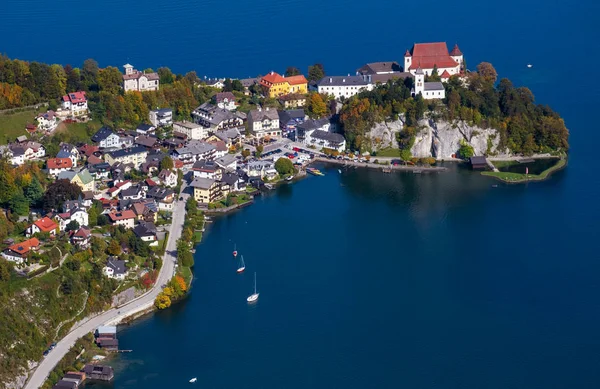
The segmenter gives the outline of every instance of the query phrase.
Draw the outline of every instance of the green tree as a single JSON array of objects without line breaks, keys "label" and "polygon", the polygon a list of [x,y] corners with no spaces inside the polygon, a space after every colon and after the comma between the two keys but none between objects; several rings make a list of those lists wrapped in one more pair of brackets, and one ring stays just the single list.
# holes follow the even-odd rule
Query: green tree
[{"label": "green tree", "polygon": [[323,98],[319,93],[314,92],[309,95],[307,103],[305,108],[305,112],[310,118],[315,119],[321,118],[325,116],[328,111],[327,106]]},{"label": "green tree", "polygon": [[12,264],[3,258],[0,258],[0,281],[6,281],[10,280],[13,267]]},{"label": "green tree", "polygon": [[307,76],[308,81],[318,81],[322,79],[325,75],[325,73],[323,65],[319,63],[317,63],[308,67],[308,78]]},{"label": "green tree", "polygon": [[97,90],[97,77],[99,70],[98,64],[95,60],[91,59],[86,59],[83,64],[81,73],[82,79],[82,83],[87,90]]},{"label": "green tree", "polygon": [[241,153],[242,157],[245,159],[247,159],[250,155],[250,151],[247,149],[243,149]]},{"label": "green tree", "polygon": [[78,224],[80,223],[75,220],[72,220],[66,225],[65,230],[67,232],[71,231],[75,231],[79,229],[80,225]]},{"label": "green tree", "polygon": [[100,91],[104,91],[109,93],[113,95],[117,95],[121,88],[122,75],[120,71],[115,67],[109,67],[99,70],[97,77],[97,81]]},{"label": "green tree", "polygon": [[174,168],[174,163],[171,157],[167,156],[166,156],[160,161],[159,168],[161,170],[170,170]]},{"label": "green tree", "polygon": [[235,79],[233,80],[232,81],[232,89],[235,91],[243,92],[245,88],[244,87],[240,80],[236,79]]},{"label": "green tree", "polygon": [[402,149],[400,152],[400,157],[404,162],[409,161],[412,157],[412,155],[410,149]]},{"label": "green tree", "polygon": [[292,162],[289,158],[281,157],[275,163],[275,168],[280,175],[292,174],[294,171],[294,167]]},{"label": "green tree", "polygon": [[262,155],[264,148],[265,147],[261,144],[260,144],[256,146],[256,149],[255,154],[256,158],[260,158],[261,154]]},{"label": "green tree", "polygon": [[230,78],[226,78],[224,82],[224,86],[222,90],[225,92],[232,92],[233,90],[232,80]]},{"label": "green tree", "polygon": [[18,215],[23,216],[29,214],[29,202],[23,193],[23,191],[19,188],[13,195],[9,202],[9,209]]},{"label": "green tree", "polygon": [[160,84],[166,85],[167,84],[172,84],[174,81],[174,76],[170,69],[167,67],[162,67],[157,70],[157,72],[160,78]]},{"label": "green tree", "polygon": [[43,188],[37,177],[33,177],[30,183],[26,186],[24,190],[24,194],[28,201],[29,201],[30,205],[34,206],[43,198],[44,192]]},{"label": "green tree", "polygon": [[103,214],[99,214],[97,218],[97,225],[99,226],[103,226],[108,224],[108,217],[105,215]]},{"label": "green tree", "polygon": [[291,66],[286,69],[285,76],[288,77],[298,75],[302,74],[301,73],[299,69],[295,67]]},{"label": "green tree", "polygon": [[473,156],[474,156],[474,150],[472,146],[465,141],[461,141],[461,145],[459,149],[459,154],[462,158],[467,159]]}]

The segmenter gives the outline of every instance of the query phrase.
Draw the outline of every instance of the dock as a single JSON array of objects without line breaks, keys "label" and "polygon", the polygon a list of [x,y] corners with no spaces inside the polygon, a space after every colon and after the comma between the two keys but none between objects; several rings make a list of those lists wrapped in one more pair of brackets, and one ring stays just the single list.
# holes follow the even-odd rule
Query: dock
[{"label": "dock", "polygon": [[381,170],[385,169],[386,173],[394,171],[417,171],[422,173],[447,171],[447,167],[431,166],[422,166],[400,165],[383,165],[370,162],[357,162],[346,160],[331,159],[317,156],[309,164],[309,165],[315,162],[319,162],[358,168],[359,167]]}]

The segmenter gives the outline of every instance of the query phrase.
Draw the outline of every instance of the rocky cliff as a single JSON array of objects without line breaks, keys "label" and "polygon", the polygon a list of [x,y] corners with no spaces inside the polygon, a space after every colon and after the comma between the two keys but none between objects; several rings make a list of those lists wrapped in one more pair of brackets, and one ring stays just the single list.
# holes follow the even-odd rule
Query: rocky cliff
[{"label": "rocky cliff", "polygon": [[[464,122],[451,123],[443,121],[434,122],[430,119],[425,119],[419,122],[419,130],[416,136],[411,152],[414,157],[434,157],[438,159],[451,159],[458,151],[463,141],[472,146],[476,155],[491,154],[501,156],[510,156],[509,150],[499,150],[499,133],[494,129],[485,129],[475,126],[471,126]],[[398,148],[396,134],[403,130],[403,124],[401,120],[386,122],[376,124],[367,135],[371,140],[372,147],[374,151],[386,148]]]}]

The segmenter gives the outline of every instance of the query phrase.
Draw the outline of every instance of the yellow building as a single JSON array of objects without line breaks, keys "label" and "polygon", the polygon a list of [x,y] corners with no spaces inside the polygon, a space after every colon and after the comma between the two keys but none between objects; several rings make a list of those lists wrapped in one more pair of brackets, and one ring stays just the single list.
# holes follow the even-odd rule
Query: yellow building
[{"label": "yellow building", "polygon": [[71,182],[79,186],[83,192],[90,191],[95,191],[95,181],[87,169],[86,169],[76,174],[71,180]]},{"label": "yellow building", "polygon": [[194,188],[194,197],[197,202],[206,204],[214,202],[220,200],[223,196],[221,190],[221,183],[212,179],[204,178],[196,177],[190,185]]},{"label": "yellow building", "polygon": [[260,84],[265,92],[270,98],[274,98],[292,93],[297,93],[306,94],[308,91],[308,82],[303,75],[299,75],[287,77],[284,77],[274,72],[272,72],[261,78]]}]

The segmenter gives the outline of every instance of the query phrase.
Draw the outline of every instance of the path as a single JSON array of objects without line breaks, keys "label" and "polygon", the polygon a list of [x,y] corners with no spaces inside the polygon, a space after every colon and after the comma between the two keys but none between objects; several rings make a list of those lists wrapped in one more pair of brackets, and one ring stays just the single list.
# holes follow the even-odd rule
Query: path
[{"label": "path", "polygon": [[423,172],[427,171],[430,172],[438,172],[445,171],[448,169],[445,167],[433,166],[422,166],[400,165],[382,165],[373,163],[357,162],[346,160],[331,159],[327,158],[319,157],[315,157],[314,162],[320,162],[334,164],[344,166],[349,166],[364,167],[381,170],[386,169],[406,171],[410,171]]},{"label": "path", "polygon": [[[176,202],[172,218],[172,223],[165,253],[163,259],[163,263],[155,284],[149,291],[119,308],[114,308],[76,324],[66,336],[58,342],[54,350],[43,359],[33,373],[25,386],[25,389],[36,389],[42,386],[48,376],[58,363],[75,343],[80,338],[93,331],[98,327],[106,323],[118,321],[137,312],[142,311],[152,306],[157,295],[161,292],[164,285],[173,277],[177,261],[176,254],[176,242],[182,231],[185,218],[185,201],[190,195],[182,194],[184,200]],[[182,193],[185,189],[185,183],[182,187]]]}]

